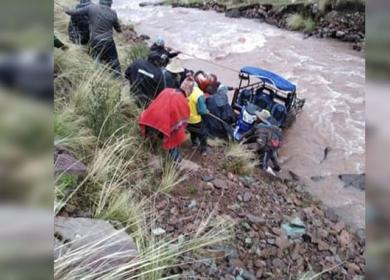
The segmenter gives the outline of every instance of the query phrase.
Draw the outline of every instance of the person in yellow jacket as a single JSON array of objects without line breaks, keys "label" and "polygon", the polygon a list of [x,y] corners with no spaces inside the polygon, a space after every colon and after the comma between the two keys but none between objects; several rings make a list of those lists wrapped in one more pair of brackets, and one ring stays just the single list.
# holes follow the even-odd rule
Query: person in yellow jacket
[{"label": "person in yellow jacket", "polygon": [[200,150],[203,156],[207,154],[207,129],[202,120],[202,116],[208,114],[208,110],[206,106],[205,98],[204,94],[200,88],[196,84],[192,92],[188,97],[188,99],[190,110],[190,116],[188,120],[188,124],[187,128],[191,135],[191,139],[193,147],[200,145]]}]

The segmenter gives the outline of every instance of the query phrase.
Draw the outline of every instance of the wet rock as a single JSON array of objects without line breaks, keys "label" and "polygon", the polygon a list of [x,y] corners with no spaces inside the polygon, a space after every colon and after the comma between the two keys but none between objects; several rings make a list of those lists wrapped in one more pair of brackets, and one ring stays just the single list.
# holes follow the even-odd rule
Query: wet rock
[{"label": "wet rock", "polygon": [[150,39],[150,36],[149,36],[145,34],[141,34],[139,37],[141,38],[139,39],[146,41]]},{"label": "wet rock", "polygon": [[98,271],[130,262],[132,259],[138,255],[136,246],[131,237],[122,230],[116,230],[108,221],[94,219],[82,218],[55,217],[54,222],[54,228],[56,239],[56,244],[62,246],[61,251],[58,246],[55,249],[55,256],[59,257],[64,253],[73,251],[91,247],[91,250],[83,250],[89,252],[79,256],[83,266],[88,266]]},{"label": "wet rock", "polygon": [[349,233],[345,230],[344,229],[338,237],[338,240],[341,246],[345,247],[349,246],[349,245],[351,242],[351,237]]},{"label": "wet rock", "polygon": [[250,187],[256,182],[255,178],[249,176],[245,176],[243,177],[239,177],[239,180],[244,186],[249,188]]},{"label": "wet rock", "polygon": [[55,173],[59,175],[63,173],[64,172],[73,175],[81,177],[85,176],[87,172],[87,167],[81,162],[76,159],[71,155],[66,153],[59,153],[56,158],[55,161]]},{"label": "wet rock", "polygon": [[192,200],[190,204],[188,206],[189,209],[192,209],[197,207],[197,203],[196,200]]},{"label": "wet rock", "polygon": [[214,176],[208,175],[204,175],[206,176],[202,176],[202,180],[205,182],[210,182],[214,180],[216,178]]},{"label": "wet rock", "polygon": [[228,187],[227,183],[225,183],[227,182],[223,180],[216,178],[218,179],[214,179],[212,183],[213,183],[213,186],[217,189],[227,189]]},{"label": "wet rock", "polygon": [[243,201],[245,202],[249,202],[250,201],[252,197],[252,193],[250,192],[245,192],[243,197]]},{"label": "wet rock", "polygon": [[348,262],[346,265],[346,267],[348,271],[349,274],[356,274],[360,272],[360,267],[354,263]]},{"label": "wet rock", "polygon": [[258,269],[256,273],[256,277],[257,279],[261,279],[263,275],[263,269]]},{"label": "wet rock", "polygon": [[297,181],[301,180],[300,179],[300,178],[297,174],[290,170],[288,170],[289,175],[291,176],[292,180]]},{"label": "wet rock", "polygon": [[248,270],[242,269],[241,268],[240,273],[239,275],[245,280],[255,280],[257,279],[256,276],[251,273]]},{"label": "wet rock", "polygon": [[327,218],[333,222],[337,222],[338,218],[338,217],[332,209],[328,208],[327,210],[326,208],[325,214],[326,218]]},{"label": "wet rock", "polygon": [[362,174],[342,174],[338,176],[340,180],[344,182],[344,187],[353,187],[360,190],[365,190],[365,175],[364,173]]},{"label": "wet rock", "polygon": [[242,228],[247,231],[250,231],[251,229],[250,225],[246,222],[242,222],[241,225]]},{"label": "wet rock", "polygon": [[263,260],[258,259],[258,261],[257,259],[254,263],[255,267],[260,268],[266,267],[266,265],[267,265],[265,261]]},{"label": "wet rock", "polygon": [[285,235],[280,235],[282,236],[277,237],[275,241],[276,246],[282,250],[284,250],[290,246],[290,243],[288,239]]},{"label": "wet rock", "polygon": [[310,177],[311,180],[315,182],[319,182],[324,180],[326,178],[323,176],[314,176]]},{"label": "wet rock", "polygon": [[281,227],[285,234],[288,236],[293,238],[301,236],[306,232],[304,223],[303,222],[299,217],[294,217],[296,218],[288,218],[286,222],[283,223]]},{"label": "wet rock", "polygon": [[337,233],[341,232],[344,228],[345,230],[345,223],[342,221],[340,221],[334,225],[333,228]]},{"label": "wet rock", "polygon": [[239,18],[241,15],[240,11],[238,10],[240,9],[235,8],[233,9],[231,9],[225,12],[225,16],[227,17],[234,18]]},{"label": "wet rock", "polygon": [[245,240],[245,244],[248,246],[252,245],[252,243],[253,243],[251,238],[249,237],[248,236]]},{"label": "wet rock", "polygon": [[245,268],[245,264],[239,259],[229,259],[229,262],[230,266],[234,267],[235,268]]},{"label": "wet rock", "polygon": [[200,168],[200,166],[196,163],[192,161],[184,159],[180,162],[180,163],[179,167],[181,171],[195,172],[199,170]]},{"label": "wet rock", "polygon": [[255,216],[251,214],[247,214],[246,216],[250,223],[258,225],[265,225],[266,223],[265,219],[261,218],[262,217]]},{"label": "wet rock", "polygon": [[344,37],[346,33],[347,32],[342,31],[338,30],[340,31],[337,31],[335,36],[337,36],[335,37],[339,39]]},{"label": "wet rock", "polygon": [[155,6],[161,6],[165,4],[165,2],[164,1],[160,1],[158,2],[143,2],[139,3],[139,7]]},{"label": "wet rock", "polygon": [[227,206],[229,207],[226,207],[230,210],[236,211],[240,209],[242,207],[238,204],[236,203],[232,205]]},{"label": "wet rock", "polygon": [[276,258],[272,260],[272,263],[274,267],[282,270],[284,267],[285,266],[283,261],[281,259],[277,258]]},{"label": "wet rock", "polygon": [[152,229],[152,234],[156,236],[160,236],[165,234],[166,232],[164,229],[160,228],[154,228],[156,229]]}]

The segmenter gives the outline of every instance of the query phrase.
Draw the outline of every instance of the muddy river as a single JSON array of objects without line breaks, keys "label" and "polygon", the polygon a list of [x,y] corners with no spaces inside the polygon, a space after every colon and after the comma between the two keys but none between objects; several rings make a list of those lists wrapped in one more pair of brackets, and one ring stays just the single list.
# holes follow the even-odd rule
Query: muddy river
[{"label": "muddy river", "polygon": [[[312,38],[304,39],[302,34],[288,31],[251,19],[232,19],[212,11],[203,11],[194,9],[172,8],[163,6],[139,8],[140,1],[115,0],[113,8],[117,10],[122,23],[132,22],[139,33],[149,35],[152,39],[163,35],[167,45],[182,52],[181,57],[185,66],[191,69],[215,73],[222,82],[230,86],[238,86],[238,70],[245,65],[258,66],[278,73],[296,84],[298,96],[307,100],[304,109],[293,126],[286,131],[283,146],[280,152],[280,158],[284,172],[293,171],[306,181],[309,190],[340,215],[350,224],[358,228],[364,228],[365,212],[365,192],[351,187],[346,188],[338,178],[339,174],[356,174],[365,172],[365,113],[365,62],[363,54],[352,50],[350,45],[336,41]],[[330,151],[326,160],[320,163],[324,156],[324,150],[327,146]],[[323,178],[316,183],[309,178],[317,175]]]}]

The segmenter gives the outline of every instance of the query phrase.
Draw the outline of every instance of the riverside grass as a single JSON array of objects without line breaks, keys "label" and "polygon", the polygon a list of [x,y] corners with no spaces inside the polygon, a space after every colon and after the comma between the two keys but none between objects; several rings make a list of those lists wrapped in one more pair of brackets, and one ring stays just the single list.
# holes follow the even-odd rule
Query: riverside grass
[{"label": "riverside grass", "polygon": [[231,172],[235,174],[240,175],[250,176],[254,171],[256,164],[256,156],[254,152],[249,150],[245,148],[243,144],[231,142],[226,148],[225,151],[225,161],[223,165],[226,171]]},{"label": "riverside grass", "polygon": [[[159,172],[151,171],[148,162],[150,154],[150,143],[141,138],[138,129],[137,119],[140,111],[135,105],[133,97],[123,90],[124,86],[123,81],[113,79],[108,69],[92,60],[83,47],[73,45],[68,41],[66,33],[67,18],[62,7],[73,5],[74,1],[56,0],[55,5],[55,34],[70,48],[66,51],[55,49],[55,88],[54,121],[55,145],[64,148],[87,165],[87,175],[81,180],[71,177],[65,172],[55,178],[55,214],[59,215],[70,206],[82,208],[91,213],[94,218],[119,222],[137,244],[138,256],[128,263],[114,262],[120,257],[115,255],[105,256],[114,263],[109,269],[102,267],[93,269],[84,262],[99,250],[105,250],[98,244],[87,244],[80,248],[68,251],[55,261],[54,273],[55,279],[142,279],[147,280],[164,279],[164,271],[180,264],[180,256],[185,253],[201,249],[206,246],[225,241],[230,238],[234,223],[228,219],[211,214],[204,216],[199,227],[194,234],[186,236],[183,240],[167,236],[159,239],[150,232],[158,217],[154,207],[154,200],[163,192],[167,193],[185,178],[172,163],[166,160],[165,155],[160,154],[164,162]],[[143,58],[148,54],[144,44],[134,44],[130,47],[123,45],[123,41],[117,39],[119,55],[123,66],[139,58]],[[102,236],[102,241],[108,237]]]}]

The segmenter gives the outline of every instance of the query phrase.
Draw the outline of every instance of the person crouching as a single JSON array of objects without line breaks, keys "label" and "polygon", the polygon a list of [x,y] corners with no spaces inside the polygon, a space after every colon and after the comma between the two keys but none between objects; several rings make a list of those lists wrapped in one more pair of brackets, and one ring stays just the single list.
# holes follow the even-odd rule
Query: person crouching
[{"label": "person crouching", "polygon": [[204,157],[207,153],[207,128],[202,120],[202,116],[208,115],[208,110],[206,106],[205,97],[203,92],[196,84],[191,93],[188,97],[188,101],[190,109],[190,116],[188,121],[188,125],[187,129],[190,133],[193,147],[197,147],[198,144],[200,144],[200,152]]},{"label": "person crouching", "polygon": [[176,162],[182,161],[178,146],[186,140],[186,135],[185,131],[190,113],[190,109],[186,97],[193,91],[194,85],[194,79],[188,78],[184,80],[179,89],[167,88],[160,93],[157,98],[152,101],[146,110],[141,113],[139,120],[139,124],[142,136],[150,137],[154,142],[158,142],[162,141],[163,148],[169,151],[170,158]]}]

